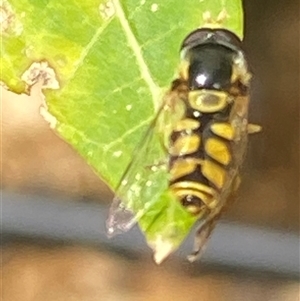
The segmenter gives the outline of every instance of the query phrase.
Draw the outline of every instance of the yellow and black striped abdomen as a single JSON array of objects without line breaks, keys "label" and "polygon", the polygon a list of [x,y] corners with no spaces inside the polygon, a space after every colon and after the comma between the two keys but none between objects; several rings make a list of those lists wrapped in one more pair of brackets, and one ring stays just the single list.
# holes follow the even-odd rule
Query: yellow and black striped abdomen
[{"label": "yellow and black striped abdomen", "polygon": [[[231,147],[232,140],[234,139],[234,129],[229,122],[231,105],[229,104],[227,92],[204,90],[197,90],[189,93],[185,117],[178,122],[171,136],[170,147],[170,188],[187,210],[193,214],[198,214],[206,210],[213,210],[218,204],[218,198],[226,182],[227,177],[227,173],[231,165],[232,158]],[[215,98],[215,102],[208,102],[215,107],[214,113],[205,102],[205,98]],[[197,100],[195,97],[202,98]]]}]

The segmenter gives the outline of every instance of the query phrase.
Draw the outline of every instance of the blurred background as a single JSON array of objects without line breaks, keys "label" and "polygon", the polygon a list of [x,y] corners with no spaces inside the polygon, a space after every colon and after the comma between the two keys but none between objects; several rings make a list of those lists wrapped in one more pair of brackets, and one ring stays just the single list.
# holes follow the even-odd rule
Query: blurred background
[{"label": "blurred background", "polygon": [[51,131],[48,125],[39,114],[40,99],[38,89],[33,89],[31,96],[14,94],[1,88],[2,116],[2,216],[2,298],[6,301],[90,300],[121,301],[131,300],[198,301],[256,300],[291,301],[299,300],[299,102],[299,0],[249,0],[244,3],[246,16],[245,35],[245,48],[253,74],[252,96],[250,112],[250,121],[263,125],[263,132],[251,137],[242,177],[242,185],[235,204],[224,216],[224,221],[217,228],[203,260],[195,264],[189,264],[183,257],[191,248],[190,242],[158,268],[152,261],[151,253],[137,230],[122,238],[108,241],[104,233],[104,224],[112,194],[74,150]]}]

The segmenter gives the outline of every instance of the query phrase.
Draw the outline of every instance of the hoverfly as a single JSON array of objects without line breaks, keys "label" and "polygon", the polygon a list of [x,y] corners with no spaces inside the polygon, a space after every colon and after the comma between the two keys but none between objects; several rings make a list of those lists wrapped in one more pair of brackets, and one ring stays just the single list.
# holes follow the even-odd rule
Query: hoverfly
[{"label": "hoverfly", "polygon": [[145,214],[148,205],[154,200],[158,201],[165,192],[171,193],[175,200],[181,204],[188,213],[199,218],[200,225],[196,234],[194,251],[189,258],[192,262],[197,258],[211,233],[231,194],[237,189],[239,182],[239,174],[246,148],[248,133],[259,131],[259,126],[248,124],[247,116],[248,112],[250,75],[242,47],[242,42],[235,34],[225,29],[204,27],[196,29],[185,38],[181,46],[181,62],[179,70],[179,76],[172,82],[171,87],[163,99],[162,104],[135,153],[117,188],[107,223],[109,235],[128,230]]}]

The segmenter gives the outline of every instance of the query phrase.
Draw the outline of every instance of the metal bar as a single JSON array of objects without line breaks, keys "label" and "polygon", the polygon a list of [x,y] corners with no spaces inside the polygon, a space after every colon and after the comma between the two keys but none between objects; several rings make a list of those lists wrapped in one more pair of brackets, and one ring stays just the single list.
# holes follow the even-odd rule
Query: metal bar
[{"label": "metal bar", "polygon": [[[136,227],[128,233],[116,237],[110,240],[106,236],[105,222],[108,209],[102,205],[63,200],[59,202],[42,197],[11,194],[2,192],[2,234],[14,235],[31,238],[42,238],[105,246],[116,249],[123,249],[134,252],[149,252],[141,233]],[[299,238],[297,234],[247,226],[239,224],[221,222],[214,233],[206,251],[201,261],[208,264],[220,265],[253,271],[274,273],[293,278],[299,277]],[[191,250],[193,242],[193,236],[191,234],[176,254],[181,257],[185,257]]]}]

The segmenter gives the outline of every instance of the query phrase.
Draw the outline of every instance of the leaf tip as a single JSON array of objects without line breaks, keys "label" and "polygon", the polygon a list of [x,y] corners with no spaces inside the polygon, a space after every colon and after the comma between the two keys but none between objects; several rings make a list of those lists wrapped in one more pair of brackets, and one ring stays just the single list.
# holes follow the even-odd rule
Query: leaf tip
[{"label": "leaf tip", "polygon": [[154,252],[154,259],[155,263],[159,265],[161,263],[174,251],[174,246],[171,242],[163,240],[161,237],[158,237],[152,244],[151,242],[151,246]]}]

